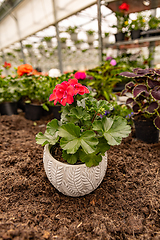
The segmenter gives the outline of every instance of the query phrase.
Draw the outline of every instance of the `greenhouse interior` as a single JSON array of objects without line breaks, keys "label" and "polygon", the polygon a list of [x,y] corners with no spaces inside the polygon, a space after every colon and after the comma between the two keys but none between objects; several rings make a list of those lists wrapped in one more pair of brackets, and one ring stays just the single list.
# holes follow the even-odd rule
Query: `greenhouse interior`
[{"label": "greenhouse interior", "polygon": [[0,174],[1,178],[0,189],[0,240],[136,240],[160,240],[160,234],[160,130],[160,0],[0,0]]}]

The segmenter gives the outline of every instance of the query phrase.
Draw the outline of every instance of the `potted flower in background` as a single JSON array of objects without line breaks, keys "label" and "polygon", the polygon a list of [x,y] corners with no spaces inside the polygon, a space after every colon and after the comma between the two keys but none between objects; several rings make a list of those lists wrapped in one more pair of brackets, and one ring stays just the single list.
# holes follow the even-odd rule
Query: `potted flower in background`
[{"label": "potted flower in background", "polygon": [[88,194],[97,188],[103,179],[107,166],[107,156],[106,152],[110,146],[121,144],[120,143],[123,137],[127,137],[130,132],[130,127],[127,123],[126,119],[118,116],[108,118],[104,115],[105,111],[110,110],[113,108],[111,104],[104,100],[97,100],[90,95],[88,88],[79,83],[77,79],[74,78],[57,85],[50,96],[50,101],[54,101],[55,105],[58,101],[62,106],[61,120],[54,119],[48,123],[44,134],[40,132],[36,136],[36,142],[43,146],[45,145],[43,158],[45,171],[49,180],[54,186],[57,189],[65,195],[77,197],[78,196],[82,196]]},{"label": "potted flower in background", "polygon": [[147,69],[136,68],[131,72],[124,72],[120,73],[121,76],[131,78],[134,80],[126,84],[125,88],[122,92],[122,95],[125,95],[127,93],[132,93],[131,97],[128,97],[126,104],[128,104],[132,107],[134,115],[133,118],[135,126],[136,138],[148,143],[154,143],[159,141],[160,119],[160,70],[156,70],[151,68]]},{"label": "potted flower in background", "polygon": [[[21,97],[22,91],[22,85],[20,80],[15,77],[8,75],[9,76],[2,78],[1,76],[0,78],[0,113],[3,115],[8,115],[17,114],[17,103]],[[3,70],[0,70],[0,75],[1,75],[1,71]]]},{"label": "potted flower in background", "polygon": [[45,37],[44,37],[42,41],[45,41],[47,45],[48,48],[52,48],[52,37],[51,36],[47,36]]},{"label": "potted flower in background", "polygon": [[142,14],[140,12],[139,14],[138,12],[137,17],[134,21],[133,19],[129,25],[129,29],[131,32],[131,39],[133,40],[139,38],[140,38],[142,30],[144,30],[146,25],[146,21]]},{"label": "potted flower in background", "polygon": [[108,47],[107,46],[109,43],[109,37],[110,33],[109,32],[105,32],[104,34],[103,43],[104,47]]},{"label": "potted flower in background", "polygon": [[3,67],[6,69],[10,69],[11,67],[11,63],[5,61]]},{"label": "potted flower in background", "polygon": [[117,23],[116,25],[112,25],[112,27],[117,28],[117,33],[115,34],[115,38],[116,42],[120,41],[124,41],[125,39],[125,33],[127,30],[128,25],[129,27],[129,14],[127,12],[129,9],[129,4],[125,3],[122,3],[119,7],[120,12],[115,12],[115,15],[117,19]]},{"label": "potted flower in background", "polygon": [[69,26],[66,31],[66,32],[70,34],[72,42],[73,41],[74,42],[78,40],[77,34],[78,36],[77,29],[79,27],[75,26],[73,27]]},{"label": "potted flower in background", "polygon": [[86,31],[88,43],[89,45],[93,45],[94,39],[95,41],[94,37],[95,31],[91,29]]},{"label": "potted flower in background", "polygon": [[[158,29],[160,26],[160,18],[156,17],[157,16],[150,15],[148,21],[148,29],[149,27],[148,31]],[[160,34],[158,33],[154,33],[156,32],[152,33],[149,33],[149,37],[154,36],[156,36]]]},{"label": "potted flower in background", "polygon": [[65,37],[61,38],[60,37],[61,44],[61,46],[64,50],[66,47],[66,42],[67,38],[63,38]]}]

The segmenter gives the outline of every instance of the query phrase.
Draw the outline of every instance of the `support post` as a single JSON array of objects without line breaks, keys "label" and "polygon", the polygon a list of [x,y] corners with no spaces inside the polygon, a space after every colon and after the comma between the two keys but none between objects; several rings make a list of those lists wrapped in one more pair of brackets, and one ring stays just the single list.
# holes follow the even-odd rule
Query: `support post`
[{"label": "support post", "polygon": [[[3,49],[2,52],[3,62],[7,62],[6,61],[5,55]],[[8,75],[8,69],[5,68],[6,75]]]},{"label": "support post", "polygon": [[[154,42],[150,42],[149,45],[149,57],[152,56],[152,59],[149,63],[149,67],[152,67],[150,68],[154,67],[154,63],[155,49],[155,42],[153,41]],[[156,16],[156,9],[152,9],[151,11],[151,15]]]},{"label": "support post", "polygon": [[99,45],[99,49],[98,47],[99,51],[99,61],[102,62],[103,60],[103,48],[102,37],[101,22],[101,0],[97,0],[97,12],[98,26],[98,33]]},{"label": "support post", "polygon": [[58,47],[58,54],[59,64],[59,68],[62,75],[63,73],[63,69],[62,60],[61,47],[61,43],[59,35],[59,29],[57,20],[56,5],[56,0],[51,1],[53,2],[54,15],[55,21],[56,35]]}]

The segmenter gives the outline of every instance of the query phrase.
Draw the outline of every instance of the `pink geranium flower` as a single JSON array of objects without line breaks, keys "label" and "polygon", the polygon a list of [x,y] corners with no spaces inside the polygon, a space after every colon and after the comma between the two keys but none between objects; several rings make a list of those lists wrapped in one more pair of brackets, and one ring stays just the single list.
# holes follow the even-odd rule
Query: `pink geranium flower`
[{"label": "pink geranium flower", "polygon": [[116,60],[112,59],[110,63],[113,67],[114,66],[117,64]]},{"label": "pink geranium flower", "polygon": [[79,71],[75,73],[75,78],[79,80],[82,79],[80,80],[84,80],[86,78],[86,74],[85,71]]}]

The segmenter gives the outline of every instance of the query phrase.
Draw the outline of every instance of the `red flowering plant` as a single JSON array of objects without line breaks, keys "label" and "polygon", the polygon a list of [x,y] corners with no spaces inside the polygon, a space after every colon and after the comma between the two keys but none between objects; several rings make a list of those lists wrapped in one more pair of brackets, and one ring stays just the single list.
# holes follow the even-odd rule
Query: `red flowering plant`
[{"label": "red flowering plant", "polygon": [[142,120],[149,119],[153,120],[153,122],[156,128],[160,130],[160,71],[158,68],[157,70],[150,68],[146,69],[136,68],[131,72],[123,72],[119,74],[124,77],[131,78],[132,80],[125,85],[125,89],[124,89],[121,94],[126,96],[126,93],[132,93],[131,97],[128,97],[127,101],[126,102],[127,105],[131,105],[133,110],[134,115],[134,119],[138,118]]},{"label": "red flowering plant", "polygon": [[49,98],[50,101],[54,101],[54,104],[60,103],[62,105],[61,112],[61,118],[59,122],[56,118],[50,121],[47,125],[45,133],[39,132],[36,136],[36,140],[37,144],[41,144],[42,146],[49,144],[50,153],[54,156],[54,152],[57,147],[61,149],[63,159],[70,164],[75,164],[79,162],[85,163],[89,167],[98,165],[106,151],[110,148],[110,145],[116,145],[120,144],[123,137],[127,137],[130,132],[130,127],[127,123],[127,120],[119,116],[110,117],[104,116],[105,111],[113,110],[112,104],[104,100],[99,100],[99,101],[92,96],[92,92],[89,92],[88,88],[79,83],[77,79],[73,78],[56,85],[52,93]]},{"label": "red flowering plant", "polygon": [[112,27],[117,28],[117,33],[120,32],[125,32],[127,31],[127,27],[129,27],[129,14],[127,13],[129,9],[130,5],[124,2],[125,3],[122,3],[119,7],[119,9],[120,11],[115,12],[115,15],[117,19],[117,23],[116,25],[112,25]]},{"label": "red flowering plant", "polygon": [[12,68],[11,67],[11,63],[7,63],[5,60],[3,67],[6,69]]}]

